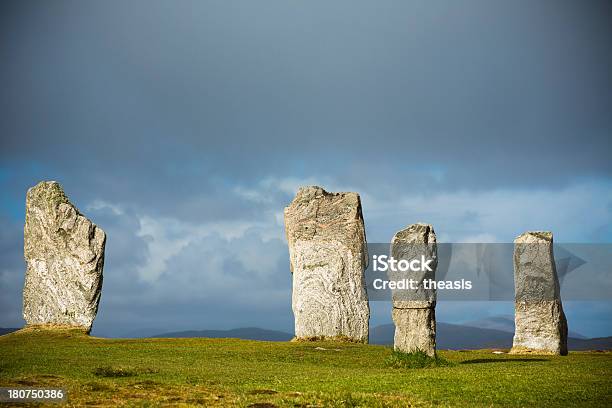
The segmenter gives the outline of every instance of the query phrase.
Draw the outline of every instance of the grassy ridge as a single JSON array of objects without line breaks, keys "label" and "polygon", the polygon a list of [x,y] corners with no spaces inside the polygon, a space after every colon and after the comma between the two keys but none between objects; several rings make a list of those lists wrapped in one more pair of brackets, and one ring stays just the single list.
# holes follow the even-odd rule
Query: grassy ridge
[{"label": "grassy ridge", "polygon": [[31,331],[14,333],[0,337],[0,386],[56,386],[68,389],[69,405],[80,406],[87,404],[140,406],[175,405],[252,406],[398,406],[535,406],[612,406],[612,354],[577,352],[566,357],[497,355],[487,351],[443,351],[439,354],[450,364],[436,367],[418,369],[394,368],[387,363],[393,351],[381,346],[326,342],[283,343],[224,339],[104,339],[85,336],[77,332],[63,331],[56,332]]}]

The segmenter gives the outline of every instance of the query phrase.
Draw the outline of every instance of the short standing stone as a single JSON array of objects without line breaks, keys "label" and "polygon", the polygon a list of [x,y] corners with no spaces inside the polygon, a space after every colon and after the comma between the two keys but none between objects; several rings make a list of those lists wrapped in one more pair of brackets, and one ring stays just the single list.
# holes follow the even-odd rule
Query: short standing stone
[{"label": "short standing stone", "polygon": [[393,290],[393,308],[392,315],[395,326],[394,349],[407,353],[421,351],[431,356],[435,355],[436,350],[435,291],[424,289],[423,280],[435,280],[435,272],[437,265],[437,249],[436,236],[432,226],[428,224],[417,223],[411,225],[396,233],[392,240],[391,247],[391,255],[397,260],[405,260],[409,261],[422,258],[433,261],[429,264],[432,271],[411,271],[390,273],[391,280],[410,279],[416,282],[418,289],[412,290]]},{"label": "short standing stone", "polygon": [[26,200],[26,219],[24,231],[24,256],[27,265],[23,295],[23,316],[27,325],[66,326],[78,327],[89,333],[97,312],[101,292],[105,242],[106,238],[104,231],[85,218],[68,199],[58,182],[40,182],[28,190]]},{"label": "short standing stone", "polygon": [[305,187],[300,189],[292,202],[284,211],[286,234],[289,246],[290,264],[293,277],[292,307],[295,319],[295,337],[300,338],[325,337],[330,338],[343,337],[354,341],[367,342],[369,330],[369,309],[364,274],[367,263],[367,247],[360,198],[357,193],[329,193],[319,187]]},{"label": "short standing stone", "polygon": [[518,354],[528,353],[537,354],[548,354],[567,355],[567,334],[568,330],[566,318],[563,311],[560,295],[560,291],[553,253],[553,236],[551,232],[526,232],[515,239],[514,260],[515,294],[515,333],[511,353]]}]

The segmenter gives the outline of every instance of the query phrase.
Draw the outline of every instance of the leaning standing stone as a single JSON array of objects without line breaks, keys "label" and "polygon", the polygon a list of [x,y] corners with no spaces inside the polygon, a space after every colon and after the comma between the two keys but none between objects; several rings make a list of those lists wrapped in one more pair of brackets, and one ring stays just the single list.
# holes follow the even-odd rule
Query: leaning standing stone
[{"label": "leaning standing stone", "polygon": [[417,283],[417,289],[396,290],[392,292],[393,309],[392,315],[395,326],[394,349],[407,353],[421,351],[433,357],[436,351],[435,290],[425,288],[424,281],[435,280],[435,272],[437,265],[437,249],[436,236],[432,226],[428,224],[417,223],[411,225],[396,233],[392,240],[391,247],[391,256],[397,260],[404,260],[409,261],[417,259],[433,260],[430,264],[431,271],[406,271],[390,272],[391,280],[411,279]]},{"label": "leaning standing stone", "polygon": [[28,190],[26,198],[26,219],[24,231],[24,255],[26,264],[25,284],[23,294],[23,316],[27,325],[64,326],[78,327],[89,333],[97,312],[101,292],[105,242],[106,236],[103,230],[84,217],[68,199],[59,183],[53,181],[40,183]]},{"label": "leaning standing stone", "polygon": [[515,298],[515,333],[511,353],[518,354],[530,353],[535,354],[548,354],[567,355],[567,334],[568,330],[566,318],[563,311],[558,280],[553,253],[553,236],[551,232],[526,232],[515,239],[514,258]]},{"label": "leaning standing stone", "polygon": [[295,318],[295,338],[343,338],[364,343],[368,341],[369,325],[369,309],[364,274],[367,263],[367,252],[365,232],[360,199],[358,193],[329,193],[319,187],[305,187],[300,189],[292,202],[284,211],[286,234],[289,248],[290,264],[293,277],[292,307]]}]

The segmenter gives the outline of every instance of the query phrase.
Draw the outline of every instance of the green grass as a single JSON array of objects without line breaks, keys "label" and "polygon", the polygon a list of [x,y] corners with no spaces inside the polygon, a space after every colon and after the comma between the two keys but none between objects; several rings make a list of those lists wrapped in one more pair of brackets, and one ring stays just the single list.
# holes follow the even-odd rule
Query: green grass
[{"label": "green grass", "polygon": [[393,351],[385,360],[385,365],[390,368],[403,369],[428,368],[447,366],[452,366],[452,363],[439,355],[431,357],[422,351],[419,350],[411,353],[406,353],[398,351]]},{"label": "green grass", "polygon": [[612,406],[612,353],[575,352],[565,357],[500,355],[487,351],[442,351],[438,353],[447,363],[426,364],[428,368],[412,368],[421,357],[405,357],[386,347],[342,342],[261,342],[231,339],[100,339],[69,331],[29,331],[0,336],[0,386],[53,386],[67,389],[69,405],[128,406],[245,406],[260,407],[283,406],[297,407],[412,406],[594,406]]}]

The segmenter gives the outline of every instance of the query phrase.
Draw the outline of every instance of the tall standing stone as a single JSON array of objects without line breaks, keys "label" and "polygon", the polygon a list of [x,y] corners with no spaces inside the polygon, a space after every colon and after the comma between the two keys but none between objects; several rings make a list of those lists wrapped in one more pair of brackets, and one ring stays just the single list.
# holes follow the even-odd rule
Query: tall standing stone
[{"label": "tall standing stone", "polygon": [[430,224],[417,223],[408,226],[394,235],[391,245],[391,256],[397,260],[404,260],[409,261],[422,258],[433,261],[429,265],[432,271],[406,271],[390,272],[391,280],[410,279],[417,283],[417,289],[393,290],[392,295],[393,306],[392,317],[395,324],[394,349],[407,353],[421,351],[431,356],[435,355],[436,350],[435,289],[425,289],[424,280],[435,280],[435,273],[437,265],[437,249],[436,236],[433,228]]},{"label": "tall standing stone", "polygon": [[566,318],[562,307],[559,284],[553,253],[553,233],[544,231],[524,233],[515,239],[514,258],[515,300],[515,331],[511,353],[516,354],[530,353],[535,354],[548,354],[567,355],[567,336],[568,330]]},{"label": "tall standing stone", "polygon": [[82,215],[68,199],[59,183],[52,181],[40,183],[28,190],[26,198],[26,218],[24,230],[24,255],[26,264],[25,284],[23,294],[23,317],[28,325],[63,326],[79,327],[89,333],[97,312],[101,292],[105,242],[106,238],[104,231]]},{"label": "tall standing stone", "polygon": [[294,199],[284,212],[286,233],[289,248],[290,264],[293,277],[292,307],[295,318],[295,337],[300,338],[325,337],[329,338],[343,337],[353,341],[367,342],[369,330],[369,310],[364,273],[368,259],[365,232],[360,199],[358,193],[330,193],[319,187],[313,186],[300,188]]}]

